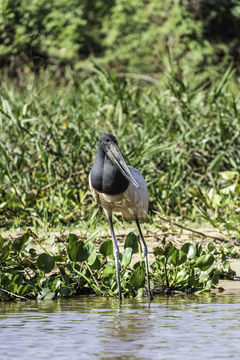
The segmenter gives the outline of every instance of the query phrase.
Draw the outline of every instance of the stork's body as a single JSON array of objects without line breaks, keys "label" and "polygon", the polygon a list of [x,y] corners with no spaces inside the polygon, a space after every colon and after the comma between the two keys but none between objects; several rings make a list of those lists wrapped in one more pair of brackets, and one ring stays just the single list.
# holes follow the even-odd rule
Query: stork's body
[{"label": "stork's body", "polygon": [[119,288],[119,299],[122,300],[119,269],[119,251],[113,226],[112,217],[113,212],[122,214],[125,221],[136,221],[141,240],[142,240],[145,262],[148,287],[148,294],[150,301],[152,297],[150,290],[147,253],[147,247],[140,228],[139,221],[148,221],[147,214],[149,201],[147,187],[145,180],[137,169],[127,166],[118,148],[117,141],[113,135],[107,134],[100,138],[97,154],[89,178],[90,189],[95,200],[103,207],[109,222],[110,227],[113,240],[115,261],[116,265],[118,286]]},{"label": "stork's body", "polygon": [[115,213],[121,213],[125,221],[135,221],[136,217],[141,221],[148,222],[147,214],[149,201],[146,182],[139,171],[131,167],[128,167],[131,173],[141,187],[137,189],[130,181],[126,190],[118,194],[108,194],[98,190],[92,186],[91,175],[89,177],[89,181],[92,194],[96,202],[100,204],[104,209],[107,216],[110,210]]}]

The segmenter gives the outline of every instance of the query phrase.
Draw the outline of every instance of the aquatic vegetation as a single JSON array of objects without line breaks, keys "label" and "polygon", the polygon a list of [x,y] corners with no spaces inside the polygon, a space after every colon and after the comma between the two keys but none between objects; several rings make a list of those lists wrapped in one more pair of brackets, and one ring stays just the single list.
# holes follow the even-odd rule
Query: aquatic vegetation
[{"label": "aquatic vegetation", "polygon": [[[91,241],[84,242],[74,234],[69,234],[67,244],[62,244],[59,251],[47,251],[32,231],[28,231],[13,241],[0,239],[0,300],[29,299],[52,299],[58,297],[74,296],[80,294],[95,294],[105,296],[114,296],[118,294],[112,240],[105,240],[98,249]],[[234,274],[230,267],[225,254],[217,249],[215,245],[211,242],[204,251],[201,245],[196,245],[192,243],[186,243],[178,250],[171,242],[154,249],[155,258],[151,264],[150,276],[153,293],[172,294],[177,291],[189,293],[208,291],[217,285],[221,276],[232,278]],[[120,256],[121,285],[124,297],[145,296],[145,265],[141,250],[141,246],[137,236],[133,233],[128,233],[124,243],[124,249]],[[38,244],[41,249],[40,253],[36,251],[34,244]]]},{"label": "aquatic vegetation", "polygon": [[218,249],[214,243],[209,243],[204,251],[201,244],[194,244],[186,241],[179,250],[170,242],[162,247],[157,247],[154,252],[157,259],[151,264],[152,270],[155,275],[154,279],[157,284],[161,284],[165,291],[169,292],[179,290],[189,293],[198,291],[201,292],[209,290],[217,285],[220,278],[234,279],[234,271],[231,271],[230,264],[227,260],[225,255]]}]

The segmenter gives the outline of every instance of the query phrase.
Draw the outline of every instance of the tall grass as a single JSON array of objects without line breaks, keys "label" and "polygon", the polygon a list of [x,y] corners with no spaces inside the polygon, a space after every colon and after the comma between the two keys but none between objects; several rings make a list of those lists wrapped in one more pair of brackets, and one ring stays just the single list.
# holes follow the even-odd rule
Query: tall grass
[{"label": "tall grass", "polygon": [[46,71],[37,79],[29,78],[24,88],[17,89],[6,81],[2,85],[0,95],[0,226],[9,228],[20,224],[40,226],[47,224],[51,226],[75,224],[82,220],[93,222],[101,213],[92,202],[88,187],[88,176],[95,155],[98,139],[102,133],[114,133],[118,140],[120,148],[127,162],[141,171],[148,182],[150,198],[150,211],[157,210],[168,215],[194,219],[206,219],[217,226],[222,225],[237,228],[236,224],[240,207],[238,176],[240,167],[239,144],[240,121],[239,114],[239,95],[236,90],[233,70],[230,66],[226,72],[214,81],[189,79],[184,78],[181,72],[170,69],[168,74],[157,84],[136,79],[115,76],[96,66],[83,76],[74,74],[69,70],[62,80],[53,79]]}]

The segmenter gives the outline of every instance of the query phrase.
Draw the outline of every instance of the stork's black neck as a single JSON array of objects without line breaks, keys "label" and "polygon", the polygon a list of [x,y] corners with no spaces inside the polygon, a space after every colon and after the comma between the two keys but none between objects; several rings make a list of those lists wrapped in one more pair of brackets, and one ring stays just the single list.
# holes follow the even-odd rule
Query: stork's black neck
[{"label": "stork's black neck", "polygon": [[114,195],[119,194],[123,192],[128,188],[129,182],[121,173],[108,157],[102,150],[100,146],[99,147],[97,153],[91,172],[91,183],[94,188],[98,190],[107,194]]}]

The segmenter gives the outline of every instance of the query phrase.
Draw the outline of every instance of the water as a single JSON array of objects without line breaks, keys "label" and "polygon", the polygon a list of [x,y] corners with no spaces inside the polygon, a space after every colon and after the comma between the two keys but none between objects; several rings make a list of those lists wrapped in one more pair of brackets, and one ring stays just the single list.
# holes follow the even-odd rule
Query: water
[{"label": "water", "polygon": [[240,290],[226,295],[206,295],[198,297],[178,296],[169,298],[163,297],[156,298],[149,308],[147,300],[125,300],[120,310],[117,299],[111,299],[95,297],[82,297],[57,301],[17,303],[0,303],[0,360],[30,359],[69,360],[86,359],[117,359],[121,360],[144,359],[178,360],[197,359],[239,359],[240,347]]}]

